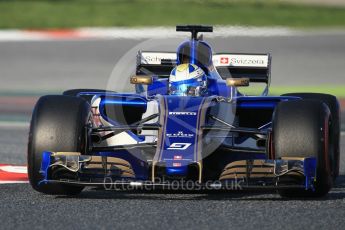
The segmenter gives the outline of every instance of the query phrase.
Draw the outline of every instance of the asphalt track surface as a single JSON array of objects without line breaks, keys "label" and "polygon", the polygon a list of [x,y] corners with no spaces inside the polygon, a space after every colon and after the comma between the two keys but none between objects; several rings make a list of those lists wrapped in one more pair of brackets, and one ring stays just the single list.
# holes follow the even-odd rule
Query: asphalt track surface
[{"label": "asphalt track surface", "polygon": [[[345,225],[345,135],[341,136],[341,175],[329,195],[321,199],[301,200],[286,200],[279,197],[274,191],[257,194],[257,193],[230,192],[226,193],[197,193],[133,192],[129,193],[110,191],[85,190],[82,194],[76,197],[54,196],[42,195],[32,190],[28,184],[0,185],[0,229],[47,229],[75,228],[116,229],[249,229],[310,229],[343,229]],[[1,78],[0,91],[18,92],[23,89],[40,94],[44,91],[54,91],[78,87],[87,87],[104,88],[116,62],[127,50],[139,42],[134,40],[117,40],[113,41],[29,42],[0,42],[0,74]],[[273,84],[281,85],[314,84],[344,84],[345,56],[345,36],[337,35],[323,35],[321,36],[250,38],[215,39],[211,41],[217,51],[246,52],[271,52],[273,56]],[[10,123],[0,127],[0,163],[25,164],[28,127],[24,125],[12,125]],[[23,114],[27,118],[30,113],[28,108]]]}]

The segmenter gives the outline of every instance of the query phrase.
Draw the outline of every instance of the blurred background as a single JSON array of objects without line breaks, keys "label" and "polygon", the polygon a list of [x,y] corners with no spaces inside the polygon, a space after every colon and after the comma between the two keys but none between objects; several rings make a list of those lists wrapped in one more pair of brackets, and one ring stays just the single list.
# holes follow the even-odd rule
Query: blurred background
[{"label": "blurred background", "polygon": [[345,4],[343,0],[0,0],[0,28],[30,28],[34,29],[43,28],[99,27],[128,26],[163,26],[189,23],[223,25],[280,26],[299,27],[306,28],[313,27],[344,26]]},{"label": "blurred background", "polygon": [[[345,116],[345,0],[152,0],[0,0],[0,164],[26,165],[27,140],[32,109],[39,96],[46,94],[60,94],[65,90],[73,88],[128,89],[129,75],[126,70],[134,69],[136,49],[174,51],[181,40],[188,38],[188,33],[175,33],[175,24],[205,24],[214,26],[214,33],[205,33],[204,37],[216,52],[272,53],[272,70],[271,95],[279,95],[288,92],[321,92],[337,95],[341,105],[343,124]],[[41,229],[48,227],[60,229],[66,228],[121,229],[257,229],[323,229],[344,229],[345,163],[344,157],[345,137],[345,126],[342,124],[341,141],[341,161],[340,176],[329,196],[323,199],[297,200],[280,199],[275,193],[245,194],[236,193],[224,194],[128,194],[111,191],[87,191],[77,198],[60,196],[43,196],[35,192],[26,184],[0,186],[1,205],[0,220],[2,229],[26,229],[30,227]]]},{"label": "blurred background", "polygon": [[[201,24],[214,25],[214,33],[204,35],[216,52],[256,52],[271,53],[273,57],[271,95],[279,95],[285,92],[299,91],[322,92],[334,94],[340,98],[340,102],[344,106],[345,87],[345,0],[173,0],[19,0],[0,0],[0,124],[9,126],[16,124],[28,124],[33,106],[40,95],[60,93],[69,88],[112,88],[108,84],[110,76],[114,75],[113,70],[116,64],[129,50],[148,39],[157,39],[157,45],[166,38],[171,39],[169,49],[174,50],[180,40],[173,39],[177,34],[174,27],[177,24]],[[127,81],[128,77],[118,73],[119,82]],[[133,52],[133,63],[128,63],[128,68],[133,68],[135,64],[135,57]]]}]

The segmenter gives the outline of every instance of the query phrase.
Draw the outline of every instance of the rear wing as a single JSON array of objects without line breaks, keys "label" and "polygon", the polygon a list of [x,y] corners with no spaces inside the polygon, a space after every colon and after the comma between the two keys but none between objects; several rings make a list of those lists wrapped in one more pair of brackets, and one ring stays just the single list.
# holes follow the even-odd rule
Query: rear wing
[{"label": "rear wing", "polygon": [[170,73],[175,66],[176,66],[176,62],[177,58],[176,52],[165,52],[143,51],[139,51],[137,55],[137,59],[136,74],[139,75],[156,75],[160,77],[169,77]]},{"label": "rear wing", "polygon": [[[249,78],[251,82],[261,82],[269,85],[271,73],[271,58],[270,54],[252,54],[230,53],[217,53],[213,55],[213,64],[217,71],[223,79],[230,78],[240,78],[244,77]],[[137,61],[136,74],[141,75],[141,74],[148,75],[157,75],[161,77],[168,77],[171,71],[176,65],[177,56],[175,52],[163,52],[143,51],[139,51],[137,57]]]},{"label": "rear wing", "polygon": [[213,54],[213,63],[218,72],[223,79],[230,78],[240,78],[244,77],[248,78],[252,82],[261,82],[269,84],[270,80],[271,70],[271,58],[270,54],[246,54],[234,53],[232,54],[226,53]]}]

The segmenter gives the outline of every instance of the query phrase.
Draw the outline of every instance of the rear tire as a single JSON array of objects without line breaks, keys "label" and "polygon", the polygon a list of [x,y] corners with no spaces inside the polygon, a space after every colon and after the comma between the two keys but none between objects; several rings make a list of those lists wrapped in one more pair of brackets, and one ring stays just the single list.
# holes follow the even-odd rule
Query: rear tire
[{"label": "rear tire", "polygon": [[299,97],[303,99],[311,99],[321,101],[326,104],[329,108],[331,113],[332,121],[331,126],[332,133],[333,147],[331,155],[332,161],[332,172],[333,180],[335,180],[339,175],[340,150],[340,108],[339,103],[336,97],[332,95],[327,94],[315,93],[288,93],[290,94],[285,94],[281,96],[295,96]]},{"label": "rear tire", "polygon": [[279,191],[280,195],[284,197],[320,197],[326,195],[332,187],[332,181],[330,155],[330,147],[332,143],[329,143],[332,131],[329,125],[331,121],[331,117],[329,109],[326,104],[315,100],[297,100],[293,101],[280,102],[275,109],[273,121],[273,146],[276,160],[285,157],[315,157],[317,161],[316,181],[314,184],[315,191],[300,189],[288,189]]},{"label": "rear tire", "polygon": [[81,192],[84,187],[76,186],[55,184],[37,185],[43,178],[39,171],[41,166],[42,154],[45,151],[58,152],[81,152],[83,155],[86,151],[87,146],[86,135],[86,128],[85,128],[90,116],[90,106],[88,102],[81,98],[58,95],[52,95],[48,96],[44,96],[39,99],[34,109],[31,121],[28,146],[28,173],[31,186],[37,191],[48,194],[65,195],[75,195]]}]

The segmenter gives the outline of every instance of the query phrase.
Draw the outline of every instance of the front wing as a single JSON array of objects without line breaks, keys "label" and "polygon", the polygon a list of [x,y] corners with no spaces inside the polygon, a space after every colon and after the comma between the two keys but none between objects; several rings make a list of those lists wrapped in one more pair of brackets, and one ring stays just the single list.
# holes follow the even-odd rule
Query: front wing
[{"label": "front wing", "polygon": [[[129,162],[118,158],[107,155],[81,155],[80,153],[64,152],[44,152],[42,161],[41,172],[43,176],[43,180],[39,182],[40,185],[57,183],[62,184],[67,184],[79,186],[87,186],[98,187],[106,189],[127,189],[131,188],[166,189],[213,190],[220,190],[271,189],[281,189],[296,188],[308,190],[314,190],[314,184],[316,180],[316,158],[289,158],[278,160],[250,160],[234,161],[225,168],[218,180],[208,181],[190,181],[182,179],[176,180],[165,180],[161,178],[144,177],[136,175],[136,169],[132,168]],[[150,171],[149,165],[143,165],[144,170]]]}]

